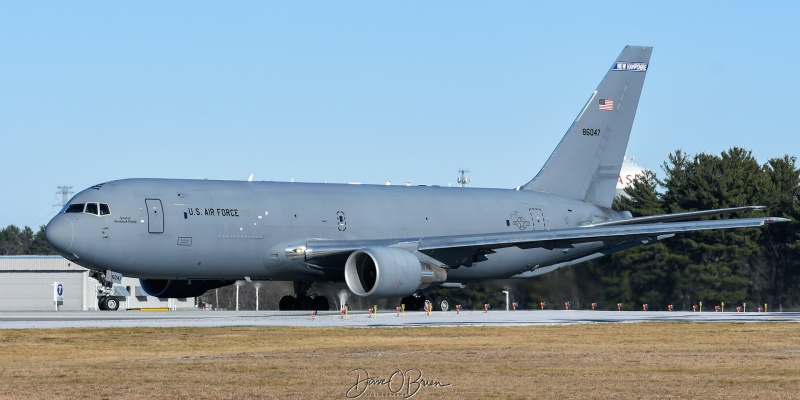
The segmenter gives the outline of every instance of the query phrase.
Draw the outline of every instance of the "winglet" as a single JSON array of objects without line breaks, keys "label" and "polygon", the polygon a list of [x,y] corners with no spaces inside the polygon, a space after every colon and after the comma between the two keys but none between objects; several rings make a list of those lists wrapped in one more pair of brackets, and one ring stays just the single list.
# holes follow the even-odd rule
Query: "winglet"
[{"label": "winglet", "polygon": [[790,222],[793,220],[789,219],[780,217],[766,217],[765,219],[765,223],[769,224],[776,223],[783,223]]},{"label": "winglet", "polygon": [[637,46],[626,46],[616,59],[599,85],[536,177],[520,188],[524,190],[540,191],[582,200],[603,207],[610,207],[615,195],[616,185],[626,149],[653,47]]}]

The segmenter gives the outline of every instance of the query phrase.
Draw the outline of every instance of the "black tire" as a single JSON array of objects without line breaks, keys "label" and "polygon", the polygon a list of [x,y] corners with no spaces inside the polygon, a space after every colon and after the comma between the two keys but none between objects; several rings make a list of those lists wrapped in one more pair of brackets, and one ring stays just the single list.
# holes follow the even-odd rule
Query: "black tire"
[{"label": "black tire", "polygon": [[106,302],[108,298],[109,297],[105,296],[103,297],[99,297],[98,300],[98,309],[102,311],[104,311],[108,310],[107,307]]},{"label": "black tire", "polygon": [[444,296],[440,296],[435,299],[434,306],[434,310],[439,311],[448,311],[452,310],[453,306],[452,301],[449,297]]},{"label": "black tire", "polygon": [[282,297],[279,302],[279,310],[284,311],[295,310],[296,304],[296,300],[294,296],[288,296],[288,295]]},{"label": "black tire", "polygon": [[299,310],[312,310],[313,305],[313,301],[311,297],[306,295],[302,295],[297,297],[296,309]]},{"label": "black tire", "polygon": [[116,297],[112,296],[108,296],[105,300],[105,309],[110,311],[114,311],[118,310],[119,306],[119,301]]},{"label": "black tire", "polygon": [[313,309],[317,311],[326,311],[330,309],[329,303],[326,297],[325,296],[321,296],[317,295],[313,300]]},{"label": "black tire", "polygon": [[411,295],[413,296],[407,296],[402,298],[401,301],[402,304],[405,304],[405,311],[418,311],[423,309],[425,305],[426,297],[422,295],[418,297]]},{"label": "black tire", "polygon": [[424,310],[425,304],[426,306],[427,297],[423,295],[421,295],[417,297],[414,297],[415,303],[413,309],[414,310]]},{"label": "black tire", "polygon": [[405,310],[412,311],[415,304],[415,301],[413,296],[406,296],[401,299],[401,308],[403,304],[405,306]]}]

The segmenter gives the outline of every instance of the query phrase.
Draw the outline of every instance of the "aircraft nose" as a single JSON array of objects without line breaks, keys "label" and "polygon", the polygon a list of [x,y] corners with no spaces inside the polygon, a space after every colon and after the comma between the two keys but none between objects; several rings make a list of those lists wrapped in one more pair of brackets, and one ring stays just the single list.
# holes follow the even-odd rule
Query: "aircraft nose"
[{"label": "aircraft nose", "polygon": [[62,253],[67,253],[73,244],[74,234],[74,229],[72,221],[62,215],[58,215],[48,223],[45,229],[45,237],[47,241],[53,248]]}]

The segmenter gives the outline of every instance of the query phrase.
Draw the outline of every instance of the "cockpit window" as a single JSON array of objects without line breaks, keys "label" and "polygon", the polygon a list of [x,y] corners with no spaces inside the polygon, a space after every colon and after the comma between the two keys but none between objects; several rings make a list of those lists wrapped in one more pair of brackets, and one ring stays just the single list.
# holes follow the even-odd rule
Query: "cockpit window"
[{"label": "cockpit window", "polygon": [[65,213],[82,213],[84,209],[85,204],[81,203],[76,203],[78,204],[71,204],[66,208]]},{"label": "cockpit window", "polygon": [[110,209],[108,204],[104,203],[77,203],[68,205],[64,212],[67,213],[84,213],[101,216],[108,215],[110,214]]},{"label": "cockpit window", "polygon": [[86,207],[84,212],[90,214],[99,215],[98,207],[98,203],[88,203],[87,202]]}]

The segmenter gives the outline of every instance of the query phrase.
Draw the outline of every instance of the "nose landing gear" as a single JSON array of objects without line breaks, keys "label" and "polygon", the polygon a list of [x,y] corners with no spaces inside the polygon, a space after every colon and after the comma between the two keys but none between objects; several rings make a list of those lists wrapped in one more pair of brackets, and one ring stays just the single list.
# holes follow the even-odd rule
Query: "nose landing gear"
[{"label": "nose landing gear", "polygon": [[98,309],[105,311],[114,311],[118,310],[119,302],[117,298],[113,296],[103,296],[98,298]]},{"label": "nose landing gear", "polygon": [[106,275],[98,271],[90,270],[90,277],[98,281],[102,285],[98,292],[98,309],[104,311],[116,311],[119,307],[119,299],[111,294],[114,292],[113,287],[113,282],[107,280]]}]

